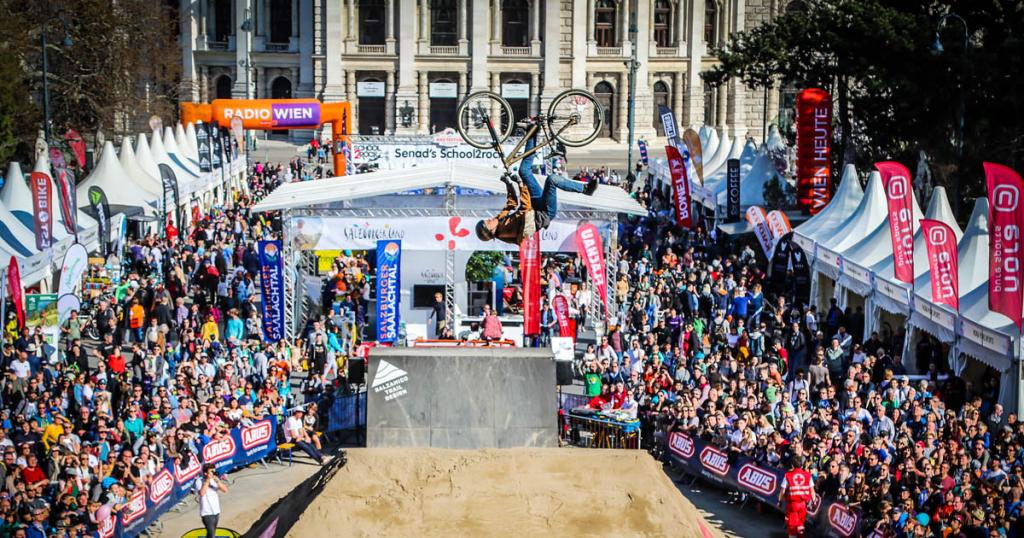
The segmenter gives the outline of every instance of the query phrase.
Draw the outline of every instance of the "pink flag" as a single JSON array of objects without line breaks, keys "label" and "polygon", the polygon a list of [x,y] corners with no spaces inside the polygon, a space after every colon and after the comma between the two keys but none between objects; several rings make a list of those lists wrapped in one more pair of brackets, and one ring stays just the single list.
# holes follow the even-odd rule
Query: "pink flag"
[{"label": "pink flag", "polygon": [[673,199],[676,211],[676,219],[678,227],[687,228],[692,227],[693,223],[691,212],[691,202],[690,191],[685,164],[681,155],[676,147],[668,145],[665,148],[672,179],[672,185]]},{"label": "pink flag", "polygon": [[7,277],[7,282],[9,289],[9,296],[15,308],[16,315],[19,329],[25,326],[24,292],[21,284],[19,264],[15,256],[11,256],[8,268]]},{"label": "pink flag", "polygon": [[906,167],[896,162],[887,161],[874,164],[881,174],[884,189],[887,197],[895,276],[897,280],[907,283],[913,283],[915,273],[913,248],[914,242],[914,233],[913,224],[915,217],[913,213],[913,193],[910,173]]},{"label": "pink flag", "polygon": [[578,253],[583,261],[592,284],[601,297],[605,312],[605,317],[607,318],[608,299],[607,301],[608,286],[605,262],[603,252],[603,242],[595,225],[591,223],[586,223],[579,226],[576,232],[576,244]]},{"label": "pink flag", "polygon": [[930,219],[922,219],[921,222],[928,255],[933,301],[938,304],[946,304],[959,312],[958,259],[958,249],[956,236],[950,227],[941,221]]},{"label": "pink flag", "polygon": [[552,305],[555,312],[556,318],[559,328],[559,335],[562,337],[573,337],[569,317],[569,308],[567,299],[563,295],[559,294],[552,299]]},{"label": "pink flag", "polygon": [[1024,266],[1021,249],[1021,231],[1024,226],[1024,208],[1019,207],[1024,184],[1019,174],[1007,166],[984,162],[990,208],[989,213],[990,224],[989,247],[990,252],[989,285],[989,310],[1002,313],[1012,320],[1017,327],[1021,328],[1022,310],[1022,291],[1021,282],[1024,277]]},{"label": "pink flag", "polygon": [[767,216],[763,208],[759,206],[750,206],[746,212],[746,218],[759,242],[766,257],[771,258],[774,246],[774,241],[772,233],[767,220]]},{"label": "pink flag", "polygon": [[540,246],[540,233],[535,233],[520,244],[520,273],[523,289],[524,335],[531,336],[540,335],[540,267],[541,263]]}]

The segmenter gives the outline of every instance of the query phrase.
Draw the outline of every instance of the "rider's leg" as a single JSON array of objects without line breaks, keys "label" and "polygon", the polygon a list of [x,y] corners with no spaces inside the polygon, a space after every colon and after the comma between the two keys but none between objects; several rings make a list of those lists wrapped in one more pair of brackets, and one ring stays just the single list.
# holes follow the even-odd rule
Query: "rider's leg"
[{"label": "rider's leg", "polygon": [[[532,167],[536,153],[532,153],[526,157],[520,162],[518,174],[524,184],[529,189],[531,197],[535,199],[540,198],[543,192],[539,182],[535,176]],[[527,140],[525,147],[525,151],[529,151],[536,146],[536,135]]]}]

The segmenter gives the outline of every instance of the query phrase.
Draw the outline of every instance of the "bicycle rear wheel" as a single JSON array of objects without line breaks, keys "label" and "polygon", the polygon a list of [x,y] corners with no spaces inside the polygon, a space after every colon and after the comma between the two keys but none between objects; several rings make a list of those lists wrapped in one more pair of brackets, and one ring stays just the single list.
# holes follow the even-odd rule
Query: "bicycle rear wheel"
[{"label": "bicycle rear wheel", "polygon": [[566,146],[573,147],[580,147],[588,144],[596,138],[601,130],[604,118],[604,110],[594,95],[587,91],[576,89],[570,89],[556,96],[549,106],[548,115],[548,125],[552,137]]},{"label": "bicycle rear wheel", "polygon": [[505,141],[510,135],[514,125],[512,108],[508,102],[496,93],[488,91],[479,91],[468,95],[460,104],[457,110],[457,130],[464,140],[471,146],[482,149],[489,149]]}]

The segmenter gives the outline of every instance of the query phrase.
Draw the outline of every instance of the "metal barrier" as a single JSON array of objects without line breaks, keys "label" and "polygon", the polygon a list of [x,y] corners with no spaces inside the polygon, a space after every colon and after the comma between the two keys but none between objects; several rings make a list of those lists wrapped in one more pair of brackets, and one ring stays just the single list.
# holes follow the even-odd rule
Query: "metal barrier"
[{"label": "metal barrier", "polygon": [[641,429],[639,421],[627,422],[621,422],[598,416],[586,416],[569,413],[563,413],[563,438],[573,445],[588,448],[641,449]]}]

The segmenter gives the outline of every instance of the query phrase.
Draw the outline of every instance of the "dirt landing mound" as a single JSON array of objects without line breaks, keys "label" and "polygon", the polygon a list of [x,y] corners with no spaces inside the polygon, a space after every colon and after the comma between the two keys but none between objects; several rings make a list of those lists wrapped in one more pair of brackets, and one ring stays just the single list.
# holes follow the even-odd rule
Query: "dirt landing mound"
[{"label": "dirt landing mound", "polygon": [[693,505],[679,493],[659,465],[646,452],[621,450],[525,449],[468,451],[435,449],[356,449],[348,451],[348,461],[291,530],[289,536],[510,536],[643,536],[718,537],[722,535],[705,522]]}]

